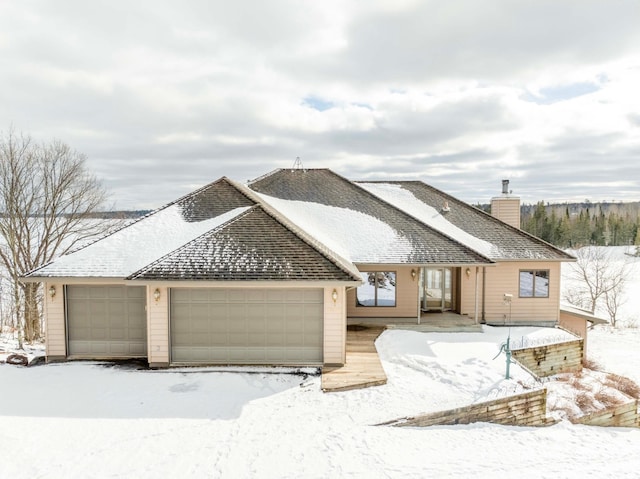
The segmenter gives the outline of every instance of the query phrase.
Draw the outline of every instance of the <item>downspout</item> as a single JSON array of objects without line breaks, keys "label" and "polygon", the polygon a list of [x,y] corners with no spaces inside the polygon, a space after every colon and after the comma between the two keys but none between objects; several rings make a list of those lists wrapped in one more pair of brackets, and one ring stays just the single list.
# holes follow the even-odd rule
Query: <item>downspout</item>
[{"label": "downspout", "polygon": [[486,324],[486,313],[485,309],[486,295],[486,267],[483,266],[482,269],[483,274],[481,275],[483,276],[482,281],[482,309],[481,324]]}]

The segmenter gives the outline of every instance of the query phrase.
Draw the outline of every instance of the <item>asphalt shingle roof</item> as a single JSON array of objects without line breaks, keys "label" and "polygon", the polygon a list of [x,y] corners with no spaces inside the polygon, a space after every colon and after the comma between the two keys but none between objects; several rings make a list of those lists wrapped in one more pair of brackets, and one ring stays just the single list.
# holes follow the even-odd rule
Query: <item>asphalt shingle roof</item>
[{"label": "asphalt shingle roof", "polygon": [[440,209],[444,203],[448,204],[449,210],[446,214],[446,218],[450,223],[472,235],[495,246],[494,251],[490,256],[493,260],[573,260],[572,256],[557,248],[517,228],[511,226],[486,213],[435,188],[420,181],[386,181],[382,182],[366,182],[396,185],[410,192],[419,200],[435,209]]},{"label": "asphalt shingle roof", "polygon": [[236,208],[252,206],[256,203],[241,192],[226,178],[222,178],[175,201],[175,204],[179,206],[184,220],[188,222],[198,222],[217,217]]},{"label": "asphalt shingle roof", "polygon": [[304,239],[302,233],[295,233],[282,222],[269,215],[260,207],[258,213],[254,193],[225,178],[221,178],[80,249],[63,256],[27,274],[26,277],[40,278],[49,277],[82,277],[154,279],[232,279],[274,279],[336,280],[359,281],[352,270],[338,259],[332,258],[330,253]]},{"label": "asphalt shingle roof", "polygon": [[[353,245],[344,247],[350,249],[349,260],[359,263],[404,264],[481,264],[492,263],[487,257],[428,226],[349,181],[327,169],[295,170],[281,169],[257,179],[249,184],[250,189],[267,196],[295,202],[314,203],[360,213],[376,219],[394,230],[401,241],[390,243],[388,249],[364,252],[359,248],[355,251]],[[331,235],[331,239],[346,245],[351,237],[357,233],[355,224],[328,222],[325,226],[325,233]],[[304,229],[300,223],[304,223],[304,213],[293,218],[293,209],[288,209],[286,204],[277,203],[276,208]],[[377,231],[371,231],[367,234],[375,235]]]},{"label": "asphalt shingle roof", "polygon": [[[256,180],[247,187],[222,178],[175,201],[91,244],[59,258],[27,275],[34,278],[51,277],[104,277],[155,280],[259,280],[360,281],[351,263],[405,264],[487,264],[497,260],[572,260],[570,255],[475,208],[419,181],[379,182],[410,193],[412,202],[439,210],[445,202],[450,206],[446,215],[436,214],[440,227],[416,216],[408,207],[398,204],[400,196],[386,198],[374,188],[352,182],[326,169],[302,170],[276,170]],[[442,230],[444,220],[453,227]],[[490,245],[488,250],[474,246]]]},{"label": "asphalt shingle roof", "polygon": [[132,275],[128,279],[156,280],[259,281],[265,280],[284,281],[360,281],[359,277],[351,275],[304,241],[288,228],[265,211],[261,206],[257,205],[229,222],[197,238]]}]

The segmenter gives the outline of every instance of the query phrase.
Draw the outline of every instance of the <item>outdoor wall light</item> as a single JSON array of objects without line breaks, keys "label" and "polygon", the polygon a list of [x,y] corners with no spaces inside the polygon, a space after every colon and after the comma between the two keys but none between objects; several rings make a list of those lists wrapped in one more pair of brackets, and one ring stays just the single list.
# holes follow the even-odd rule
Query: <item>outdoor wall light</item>
[{"label": "outdoor wall light", "polygon": [[56,294],[56,289],[54,285],[51,285],[49,289],[48,288],[48,293],[51,298],[52,300]]},{"label": "outdoor wall light", "polygon": [[470,279],[471,271],[469,267],[468,266],[465,271],[465,273],[468,279],[469,277]]},{"label": "outdoor wall light", "polygon": [[415,268],[411,270],[411,274],[412,280],[416,281],[415,280],[417,275],[417,271]]},{"label": "outdoor wall light", "polygon": [[334,288],[331,295],[333,302],[336,303],[338,298],[338,293],[336,289]]},{"label": "outdoor wall light", "polygon": [[157,288],[156,288],[153,293],[153,296],[156,302],[159,301],[159,300],[161,296],[160,290]]}]

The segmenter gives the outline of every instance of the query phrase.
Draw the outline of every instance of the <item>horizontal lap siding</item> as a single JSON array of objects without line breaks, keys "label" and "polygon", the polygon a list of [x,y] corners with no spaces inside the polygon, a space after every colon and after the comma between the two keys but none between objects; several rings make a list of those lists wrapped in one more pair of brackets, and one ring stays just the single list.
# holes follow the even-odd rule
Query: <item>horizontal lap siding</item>
[{"label": "horizontal lap siding", "polygon": [[[470,273],[468,277],[466,274],[466,267],[461,275],[460,286],[461,295],[460,302],[460,313],[468,316],[474,318],[475,313],[476,279],[476,267],[469,267]],[[479,282],[478,294],[480,299],[481,292],[482,268],[477,268],[479,272],[478,274]],[[478,319],[480,319],[481,301],[479,298],[478,303]]]},{"label": "horizontal lap siding", "polygon": [[[58,283],[44,283],[44,289],[45,293],[44,295],[46,326],[46,357],[66,357],[66,334],[65,321],[64,292],[63,285]],[[52,298],[48,295],[48,291],[51,286],[55,287],[56,291],[56,295]]]},{"label": "horizontal lap siding", "polygon": [[491,200],[491,215],[516,228],[520,228],[520,198],[502,198],[498,197]]},{"label": "horizontal lap siding", "polygon": [[[169,365],[169,302],[168,288],[150,285],[147,288],[148,346],[148,360],[150,365],[163,366]],[[160,298],[157,302],[154,297],[154,293],[157,288],[160,293]]]},{"label": "horizontal lap siding", "polygon": [[[502,262],[493,267],[486,267],[485,308],[485,318],[488,322],[495,323],[508,322],[510,317],[511,322],[558,322],[559,318],[560,284],[560,262]],[[528,270],[549,270],[549,298],[519,298],[519,271]],[[475,282],[475,269],[469,279],[463,279],[462,313],[472,316],[474,312]],[[482,284],[483,276],[482,271],[480,267],[478,278],[479,282],[478,293],[478,313],[481,318],[482,304]],[[512,294],[511,309],[504,301],[504,293]]]},{"label": "horizontal lap siding", "polygon": [[[419,281],[417,275],[414,280],[411,275],[411,271],[414,267],[408,266],[356,265],[360,271],[392,271],[396,272],[396,307],[365,307],[356,305],[356,288],[349,290],[347,296],[347,316],[355,318],[382,318],[386,317],[391,318],[417,318],[418,314],[418,287]],[[415,267],[417,274],[419,274],[419,268]]]},{"label": "horizontal lap siding", "polygon": [[333,288],[328,287],[324,289],[324,356],[324,364],[344,364],[346,355],[345,349],[346,337],[346,302],[345,287],[335,289],[338,294],[337,300],[333,302]]}]

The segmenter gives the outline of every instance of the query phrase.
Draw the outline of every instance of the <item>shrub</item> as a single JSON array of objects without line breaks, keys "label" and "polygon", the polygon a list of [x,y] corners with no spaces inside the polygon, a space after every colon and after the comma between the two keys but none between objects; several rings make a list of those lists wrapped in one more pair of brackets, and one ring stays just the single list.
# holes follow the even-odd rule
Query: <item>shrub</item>
[{"label": "shrub", "polygon": [[606,385],[611,387],[617,389],[627,395],[635,399],[640,399],[640,386],[633,381],[623,376],[617,375],[618,374],[608,373],[606,379]]}]

